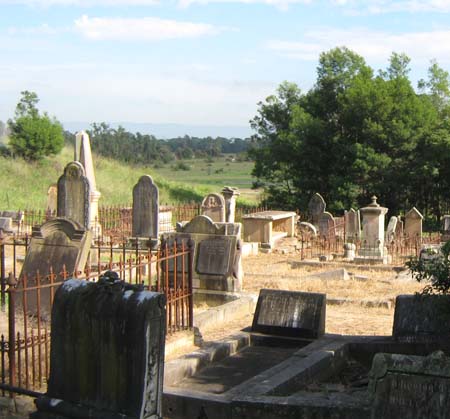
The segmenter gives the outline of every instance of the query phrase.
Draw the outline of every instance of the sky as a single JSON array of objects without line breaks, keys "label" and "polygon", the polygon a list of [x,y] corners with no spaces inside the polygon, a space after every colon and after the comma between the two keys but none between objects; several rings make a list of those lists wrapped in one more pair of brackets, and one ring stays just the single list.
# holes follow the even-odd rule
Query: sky
[{"label": "sky", "polygon": [[250,131],[248,120],[256,115],[258,102],[275,93],[278,85],[285,80],[297,83],[304,92],[314,86],[319,54],[337,46],[345,46],[362,55],[375,70],[387,68],[391,52],[406,53],[411,59],[411,78],[415,84],[421,78],[426,78],[430,60],[436,59],[441,67],[450,71],[450,0],[120,0],[0,0],[0,120],[5,121],[12,116],[22,90],[36,91],[40,99],[39,108],[63,122],[137,122],[141,123],[222,126],[237,126]]}]

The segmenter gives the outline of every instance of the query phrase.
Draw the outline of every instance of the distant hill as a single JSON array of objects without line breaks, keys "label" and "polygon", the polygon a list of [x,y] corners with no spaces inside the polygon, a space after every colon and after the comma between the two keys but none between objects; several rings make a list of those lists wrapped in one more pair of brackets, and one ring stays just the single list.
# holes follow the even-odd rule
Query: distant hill
[{"label": "distant hill", "polygon": [[[169,124],[136,123],[132,122],[107,122],[111,127],[116,128],[120,125],[124,127],[127,131],[154,135],[156,138],[161,139],[180,137],[187,135],[193,137],[205,137],[246,138],[253,134],[249,126],[219,126],[197,125]],[[92,122],[63,122],[64,129],[72,132],[89,129]],[[104,122],[102,121],[94,121],[97,122]]]}]

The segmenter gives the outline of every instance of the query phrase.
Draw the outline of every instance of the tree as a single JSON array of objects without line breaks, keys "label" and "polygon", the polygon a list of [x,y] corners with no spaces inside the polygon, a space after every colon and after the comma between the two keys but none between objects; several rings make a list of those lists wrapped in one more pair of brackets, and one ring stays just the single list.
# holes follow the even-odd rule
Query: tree
[{"label": "tree", "polygon": [[16,107],[14,119],[8,121],[10,133],[9,145],[13,153],[28,160],[37,160],[41,159],[45,156],[59,153],[64,145],[64,139],[62,126],[55,118],[51,118],[46,112],[40,115],[36,106],[39,101],[37,94],[33,92],[25,91],[21,92],[22,97]]}]

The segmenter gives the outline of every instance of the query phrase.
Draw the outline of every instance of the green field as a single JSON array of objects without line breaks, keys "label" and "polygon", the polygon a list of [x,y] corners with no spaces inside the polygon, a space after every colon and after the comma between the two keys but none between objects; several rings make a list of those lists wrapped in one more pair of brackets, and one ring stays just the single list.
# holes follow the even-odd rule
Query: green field
[{"label": "green field", "polygon": [[[191,201],[200,201],[204,195],[210,192],[219,192],[225,185],[238,187],[242,192],[241,202],[256,202],[259,197],[258,193],[250,190],[252,181],[251,174],[253,163],[249,162],[232,162],[228,157],[222,157],[209,161],[202,159],[184,161],[183,163],[189,166],[189,170],[177,170],[177,161],[171,162],[161,167],[130,166],[110,159],[93,155],[94,159],[97,187],[102,194],[99,205],[117,205],[130,204],[132,200],[132,189],[139,177],[145,174],[151,175],[160,190],[160,203],[173,203]],[[30,163],[20,159],[16,159],[0,157],[0,209],[46,209],[47,191],[49,186],[56,183],[66,164],[73,159],[73,148],[68,146],[57,156],[47,158],[40,162]]]}]

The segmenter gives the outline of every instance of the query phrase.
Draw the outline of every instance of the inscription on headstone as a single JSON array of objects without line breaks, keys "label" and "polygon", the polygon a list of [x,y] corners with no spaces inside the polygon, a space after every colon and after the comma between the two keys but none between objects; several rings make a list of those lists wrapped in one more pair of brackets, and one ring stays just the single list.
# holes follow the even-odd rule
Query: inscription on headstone
[{"label": "inscription on headstone", "polygon": [[225,237],[219,237],[217,238],[212,238],[201,241],[198,246],[198,250],[196,270],[199,274],[216,275],[225,275],[228,273],[230,264],[230,257],[233,243],[232,240]]},{"label": "inscription on headstone", "polygon": [[224,197],[218,194],[213,193],[208,195],[203,199],[202,204],[202,215],[208,216],[215,222],[225,222],[225,201]]},{"label": "inscription on headstone", "polygon": [[311,293],[277,290],[262,289],[260,292],[255,313],[253,318],[252,331],[262,333],[284,336],[311,338],[317,338],[323,335],[325,331],[326,303],[326,294]]}]

